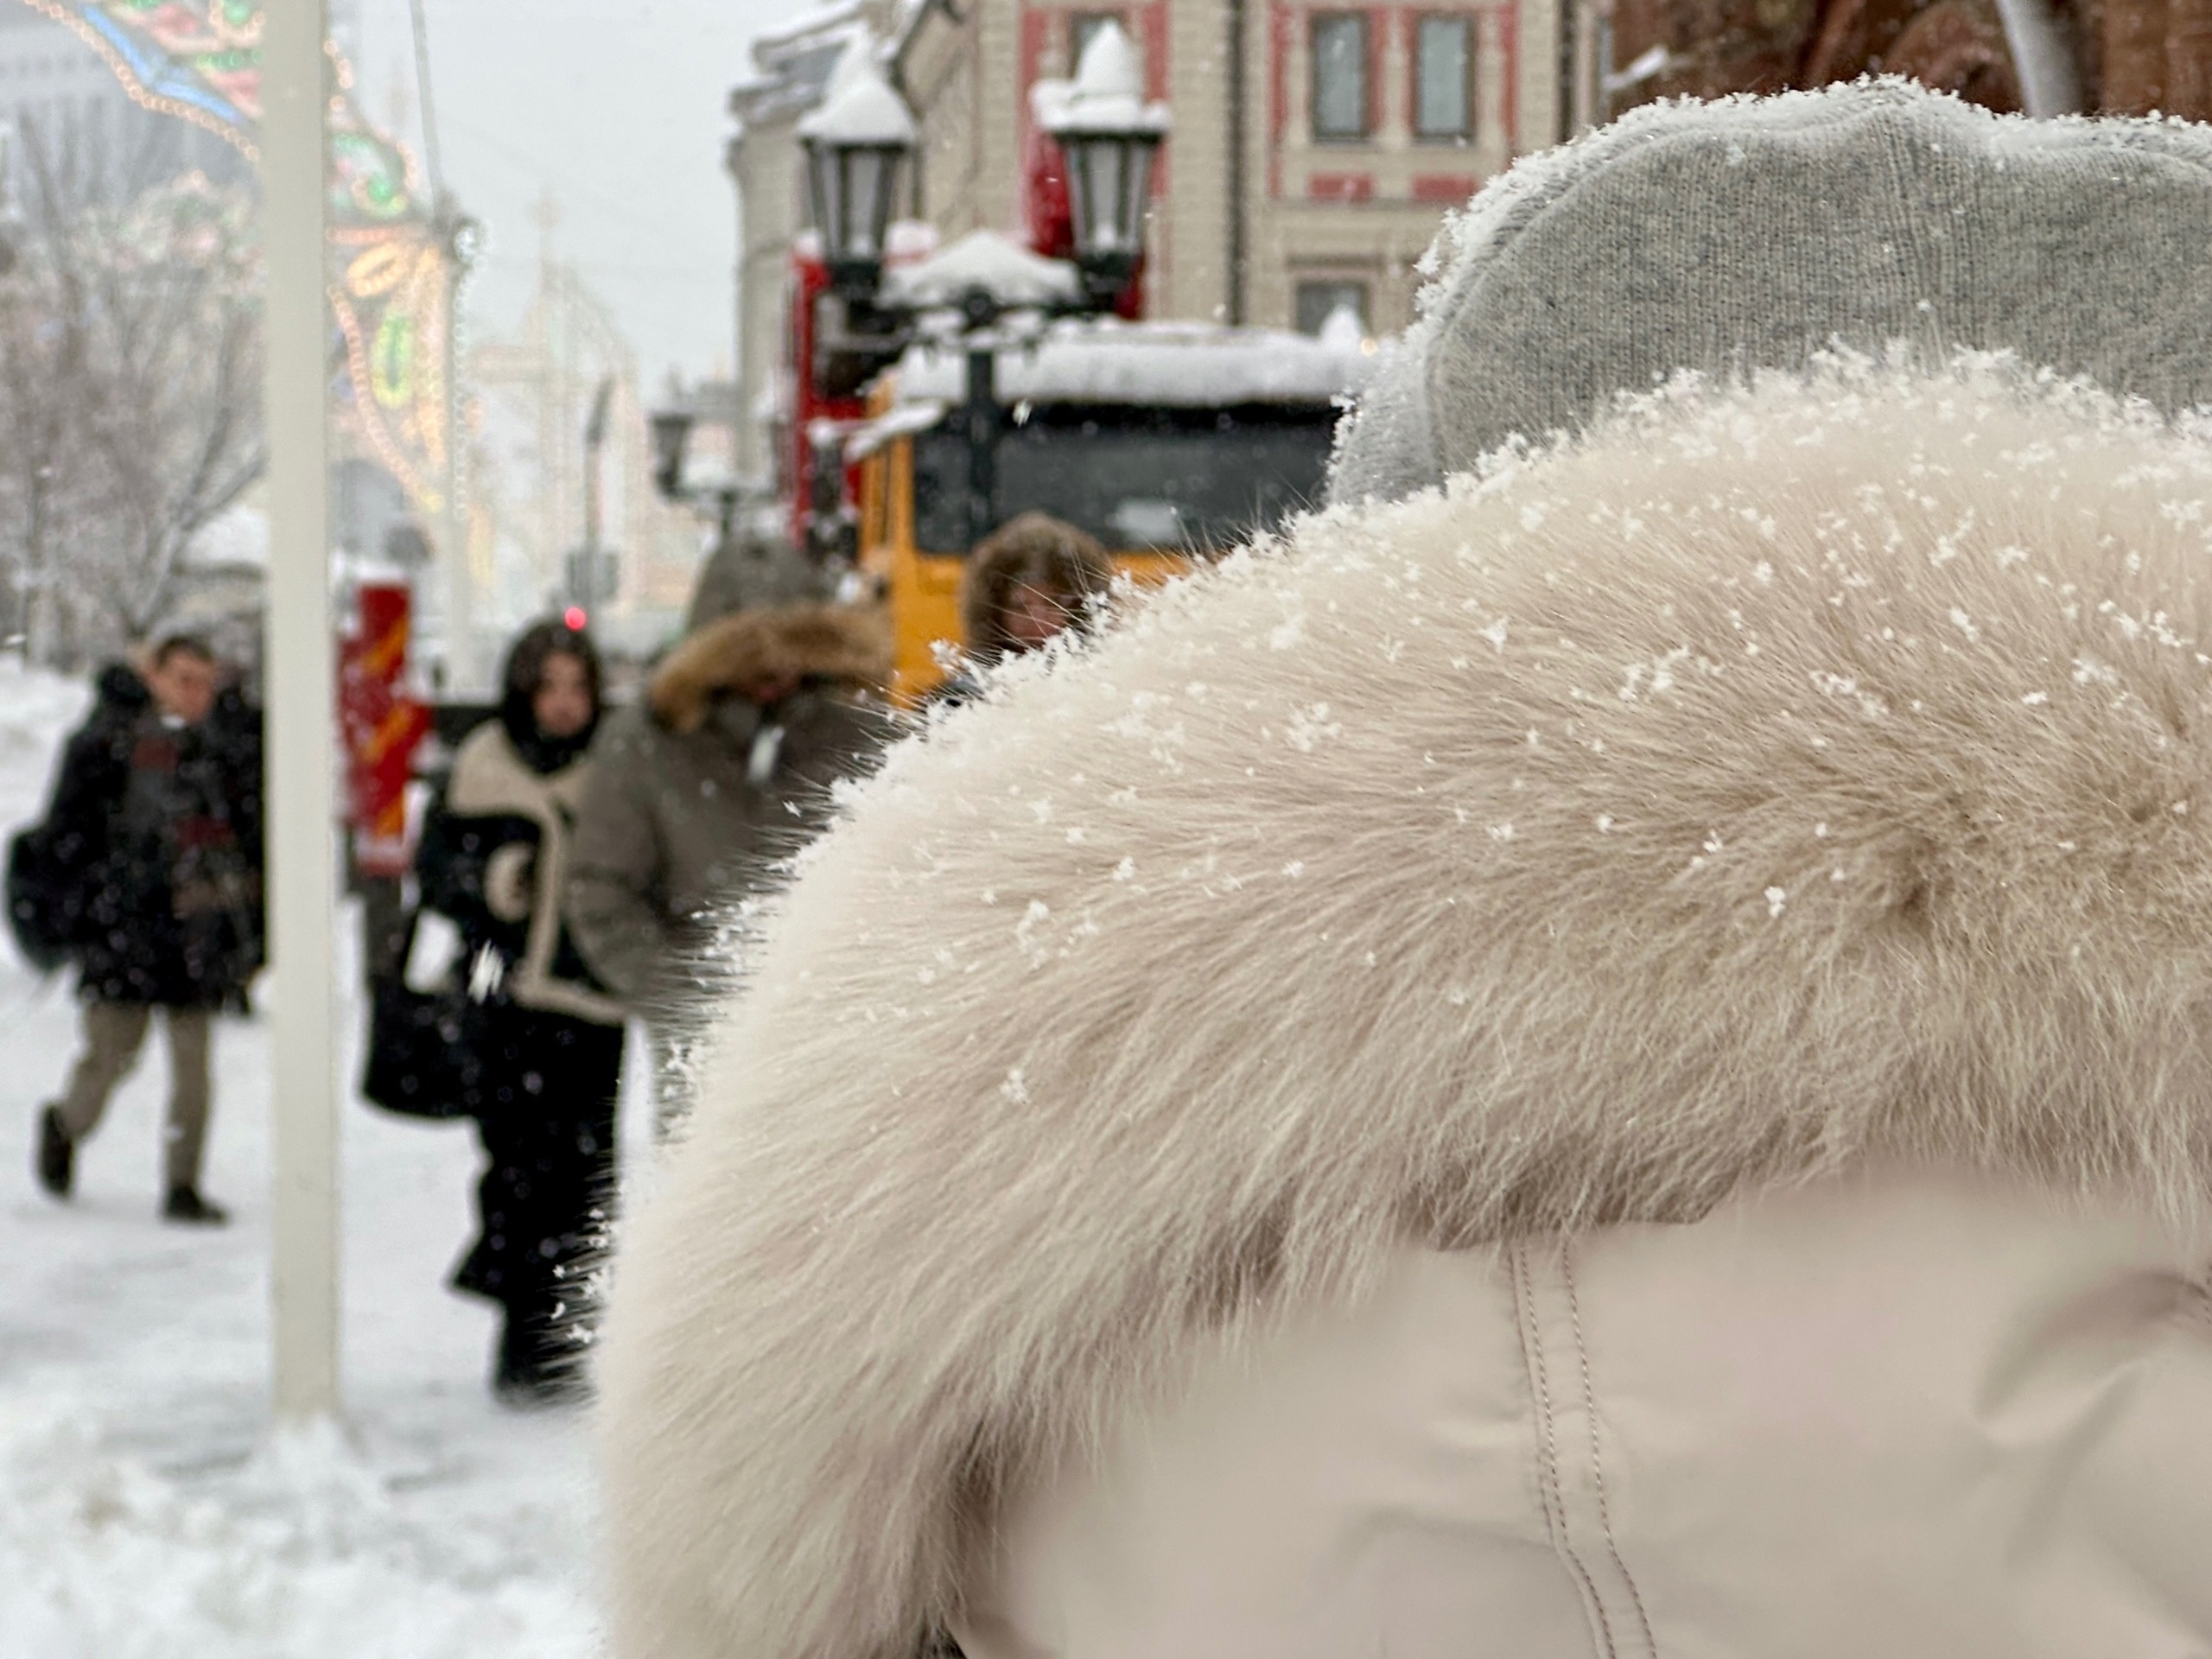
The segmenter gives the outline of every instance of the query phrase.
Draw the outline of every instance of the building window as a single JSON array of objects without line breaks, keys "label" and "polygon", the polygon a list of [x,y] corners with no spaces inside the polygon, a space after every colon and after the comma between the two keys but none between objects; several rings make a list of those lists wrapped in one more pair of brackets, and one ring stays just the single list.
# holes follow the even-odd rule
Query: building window
[{"label": "building window", "polygon": [[1128,22],[1119,10],[1076,11],[1071,15],[1069,24],[1069,60],[1068,74],[1072,77],[1079,66],[1084,51],[1097,31],[1109,22],[1119,24],[1127,31]]},{"label": "building window", "polygon": [[1430,140],[1465,139],[1472,131],[1471,74],[1473,58],[1471,21],[1464,17],[1427,16],[1419,20],[1416,35],[1414,119],[1415,137]]},{"label": "building window", "polygon": [[1370,136],[1370,45],[1368,19],[1363,14],[1322,14],[1313,18],[1311,36],[1313,65],[1312,130],[1317,140],[1359,140]]},{"label": "building window", "polygon": [[1363,337],[1371,332],[1369,324],[1369,291],[1367,283],[1358,280],[1329,279],[1298,282],[1294,297],[1295,325],[1299,331],[1310,335],[1319,335],[1329,318],[1339,309],[1348,309],[1357,317]]}]

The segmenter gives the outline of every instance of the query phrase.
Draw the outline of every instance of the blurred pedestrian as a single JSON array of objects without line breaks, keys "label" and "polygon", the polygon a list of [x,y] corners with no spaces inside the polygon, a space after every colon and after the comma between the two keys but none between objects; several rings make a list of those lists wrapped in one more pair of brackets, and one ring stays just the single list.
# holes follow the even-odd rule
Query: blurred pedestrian
[{"label": "blurred pedestrian", "polygon": [[829,818],[832,785],[858,772],[897,728],[879,693],[889,673],[889,646],[879,618],[860,607],[807,602],[738,610],[709,621],[683,641],[657,669],[642,703],[611,715],[594,750],[594,768],[578,817],[568,918],[585,961],[654,1033],[657,1102],[665,1128],[679,1088],[672,1070],[717,913],[774,887],[781,867]]},{"label": "blurred pedestrian", "polygon": [[807,558],[785,532],[785,509],[754,506],[740,512],[730,536],[717,545],[699,570],[684,619],[683,632],[687,638],[711,623],[738,611],[829,601],[832,588],[819,564]]},{"label": "blurred pedestrian", "polygon": [[961,613],[967,641],[959,667],[930,698],[933,704],[957,704],[980,694],[987,671],[1010,658],[1038,651],[1071,629],[1083,630],[1104,613],[1115,575],[1110,556],[1096,537],[1040,511],[1020,514],[976,544],[967,565],[961,593]]},{"label": "blurred pedestrian", "polygon": [[247,984],[262,963],[259,715],[234,691],[224,691],[213,651],[199,637],[178,633],[158,642],[140,670],[116,664],[99,675],[94,711],[67,744],[41,836],[82,1004],[83,1046],[60,1098],[41,1110],[35,1166],[40,1184],[56,1198],[72,1194],[78,1147],[96,1130],[115,1089],[133,1066],[156,1012],[166,1027],[171,1088],[163,1147],[163,1218],[185,1224],[222,1224],[226,1212],[200,1192],[211,1103],[211,1030],[218,1009],[243,1006]]},{"label": "blurred pedestrian", "polygon": [[600,1238],[614,1173],[616,1110],[624,1042],[623,1010],[592,974],[562,923],[560,897],[568,875],[572,823],[591,771],[588,753],[601,715],[601,662],[587,634],[549,620],[529,628],[511,648],[499,713],[461,742],[442,793],[429,814],[416,864],[423,906],[451,918],[461,933],[470,1014],[463,1031],[479,1079],[476,1117],[487,1164],[478,1187],[479,1235],[454,1275],[456,1287],[497,1301],[504,1313],[493,1372],[494,1391],[512,1404],[556,1399],[574,1390],[575,1355],[588,1326],[583,1274]]}]

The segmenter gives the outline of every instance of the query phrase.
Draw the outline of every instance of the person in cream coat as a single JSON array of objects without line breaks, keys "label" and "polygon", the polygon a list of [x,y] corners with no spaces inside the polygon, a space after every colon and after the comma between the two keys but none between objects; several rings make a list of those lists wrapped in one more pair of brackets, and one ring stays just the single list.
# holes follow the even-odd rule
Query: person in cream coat
[{"label": "person in cream coat", "polygon": [[[2162,335],[2064,314],[2065,296],[2135,281],[2118,228],[2212,226],[2204,137],[2145,123],[2030,128],[1891,86],[1651,115],[1524,168],[1455,227],[1428,309],[1339,456],[1336,506],[1154,598],[1103,638],[897,750],[810,858],[768,927],[663,1190],[620,1243],[601,1379],[613,1649],[628,1659],[897,1659],[954,1640],[974,1659],[1223,1659],[2177,1656],[2212,1649],[2212,445],[2180,410],[2202,397],[2212,297],[2164,276]],[[1620,168],[1673,179],[1678,215],[1708,240],[1800,200],[1796,258],[1836,288],[1745,278],[1725,305],[1657,278],[1695,250],[1624,243],[1676,378],[1655,391],[1640,367],[1465,381],[1526,321],[1521,254],[1551,254]],[[2027,226],[2068,269],[2040,300],[1985,286]],[[1726,311],[1800,313],[1730,346]]]}]

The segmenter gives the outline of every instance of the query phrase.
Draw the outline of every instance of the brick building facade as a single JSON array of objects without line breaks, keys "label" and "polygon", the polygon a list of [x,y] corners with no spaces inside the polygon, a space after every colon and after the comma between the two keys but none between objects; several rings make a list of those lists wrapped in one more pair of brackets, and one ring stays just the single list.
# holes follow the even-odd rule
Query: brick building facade
[{"label": "brick building facade", "polygon": [[1415,5],[1364,5],[1324,0],[979,0],[960,9],[926,7],[904,40],[899,67],[924,130],[920,213],[947,237],[1020,223],[1021,162],[1030,141],[1029,86],[1071,73],[1085,29],[1112,16],[1139,46],[1152,96],[1167,104],[1175,122],[1155,188],[1147,297],[1151,315],[1313,327],[1338,303],[1351,303],[1379,334],[1409,321],[1417,261],[1443,216],[1520,153],[1552,143],[1559,133],[1558,80],[1551,0],[1439,0]]},{"label": "brick building facade", "polygon": [[[1379,335],[1410,321],[1419,260],[1445,215],[1519,155],[1556,141],[1563,119],[1557,0],[1424,0],[1412,4],[1363,4],[1352,0],[862,0],[756,44],[756,76],[731,96],[741,130],[729,157],[741,196],[740,355],[748,406],[771,416],[782,342],[783,267],[804,212],[795,123],[818,98],[843,41],[865,27],[884,43],[889,73],[915,112],[922,137],[911,210],[948,243],[978,227],[1021,234],[1034,82],[1070,75],[1087,30],[1112,17],[1138,46],[1151,96],[1169,106],[1174,124],[1155,178],[1146,277],[1148,315],[1314,328],[1338,305],[1351,305]],[[748,467],[764,471],[766,442],[758,423],[746,438]]]},{"label": "brick building facade", "polygon": [[[1021,233],[1034,82],[1070,74],[1086,29],[1111,16],[1139,47],[1151,96],[1171,108],[1174,125],[1154,184],[1146,294],[1150,315],[1313,328],[1337,305],[1351,304],[1377,335],[1405,326],[1420,279],[1414,267],[1446,212],[1522,155],[1656,98],[1772,91],[1897,73],[2000,111],[2022,107],[2022,81],[1997,0],[849,0],[755,45],[756,77],[731,97],[741,130],[729,156],[741,194],[740,358],[747,407],[769,416],[783,347],[784,272],[805,209],[795,123],[816,102],[846,41],[871,30],[922,131],[910,211],[949,242],[976,227]],[[2212,0],[2021,0],[2044,9],[2085,111],[2212,118]],[[744,435],[747,470],[765,473],[767,446],[758,423]]]}]

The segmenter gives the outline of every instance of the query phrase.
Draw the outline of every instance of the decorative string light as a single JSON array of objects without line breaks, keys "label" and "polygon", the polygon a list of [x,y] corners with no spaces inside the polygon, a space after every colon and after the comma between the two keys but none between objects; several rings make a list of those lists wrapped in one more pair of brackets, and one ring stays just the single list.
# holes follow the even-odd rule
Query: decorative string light
[{"label": "decorative string light", "polygon": [[[251,130],[259,115],[259,45],[263,10],[243,0],[210,0],[205,13],[175,3],[155,9],[130,6],[122,0],[26,0],[35,10],[72,29],[106,61],[135,105],[188,122],[229,141],[249,160],[259,160]],[[181,24],[197,24],[203,34],[188,33]]]},{"label": "decorative string light", "polygon": [[[342,412],[413,501],[426,513],[442,511],[448,446],[444,351],[462,270],[429,201],[414,152],[372,125],[359,111],[353,67],[333,43],[325,42],[334,76],[330,106],[330,237],[337,274],[327,292],[346,350],[347,408]],[[171,0],[155,7],[126,0],[26,0],[39,12],[67,26],[100,54],[135,105],[216,133],[255,162],[263,7],[252,0]]]}]

